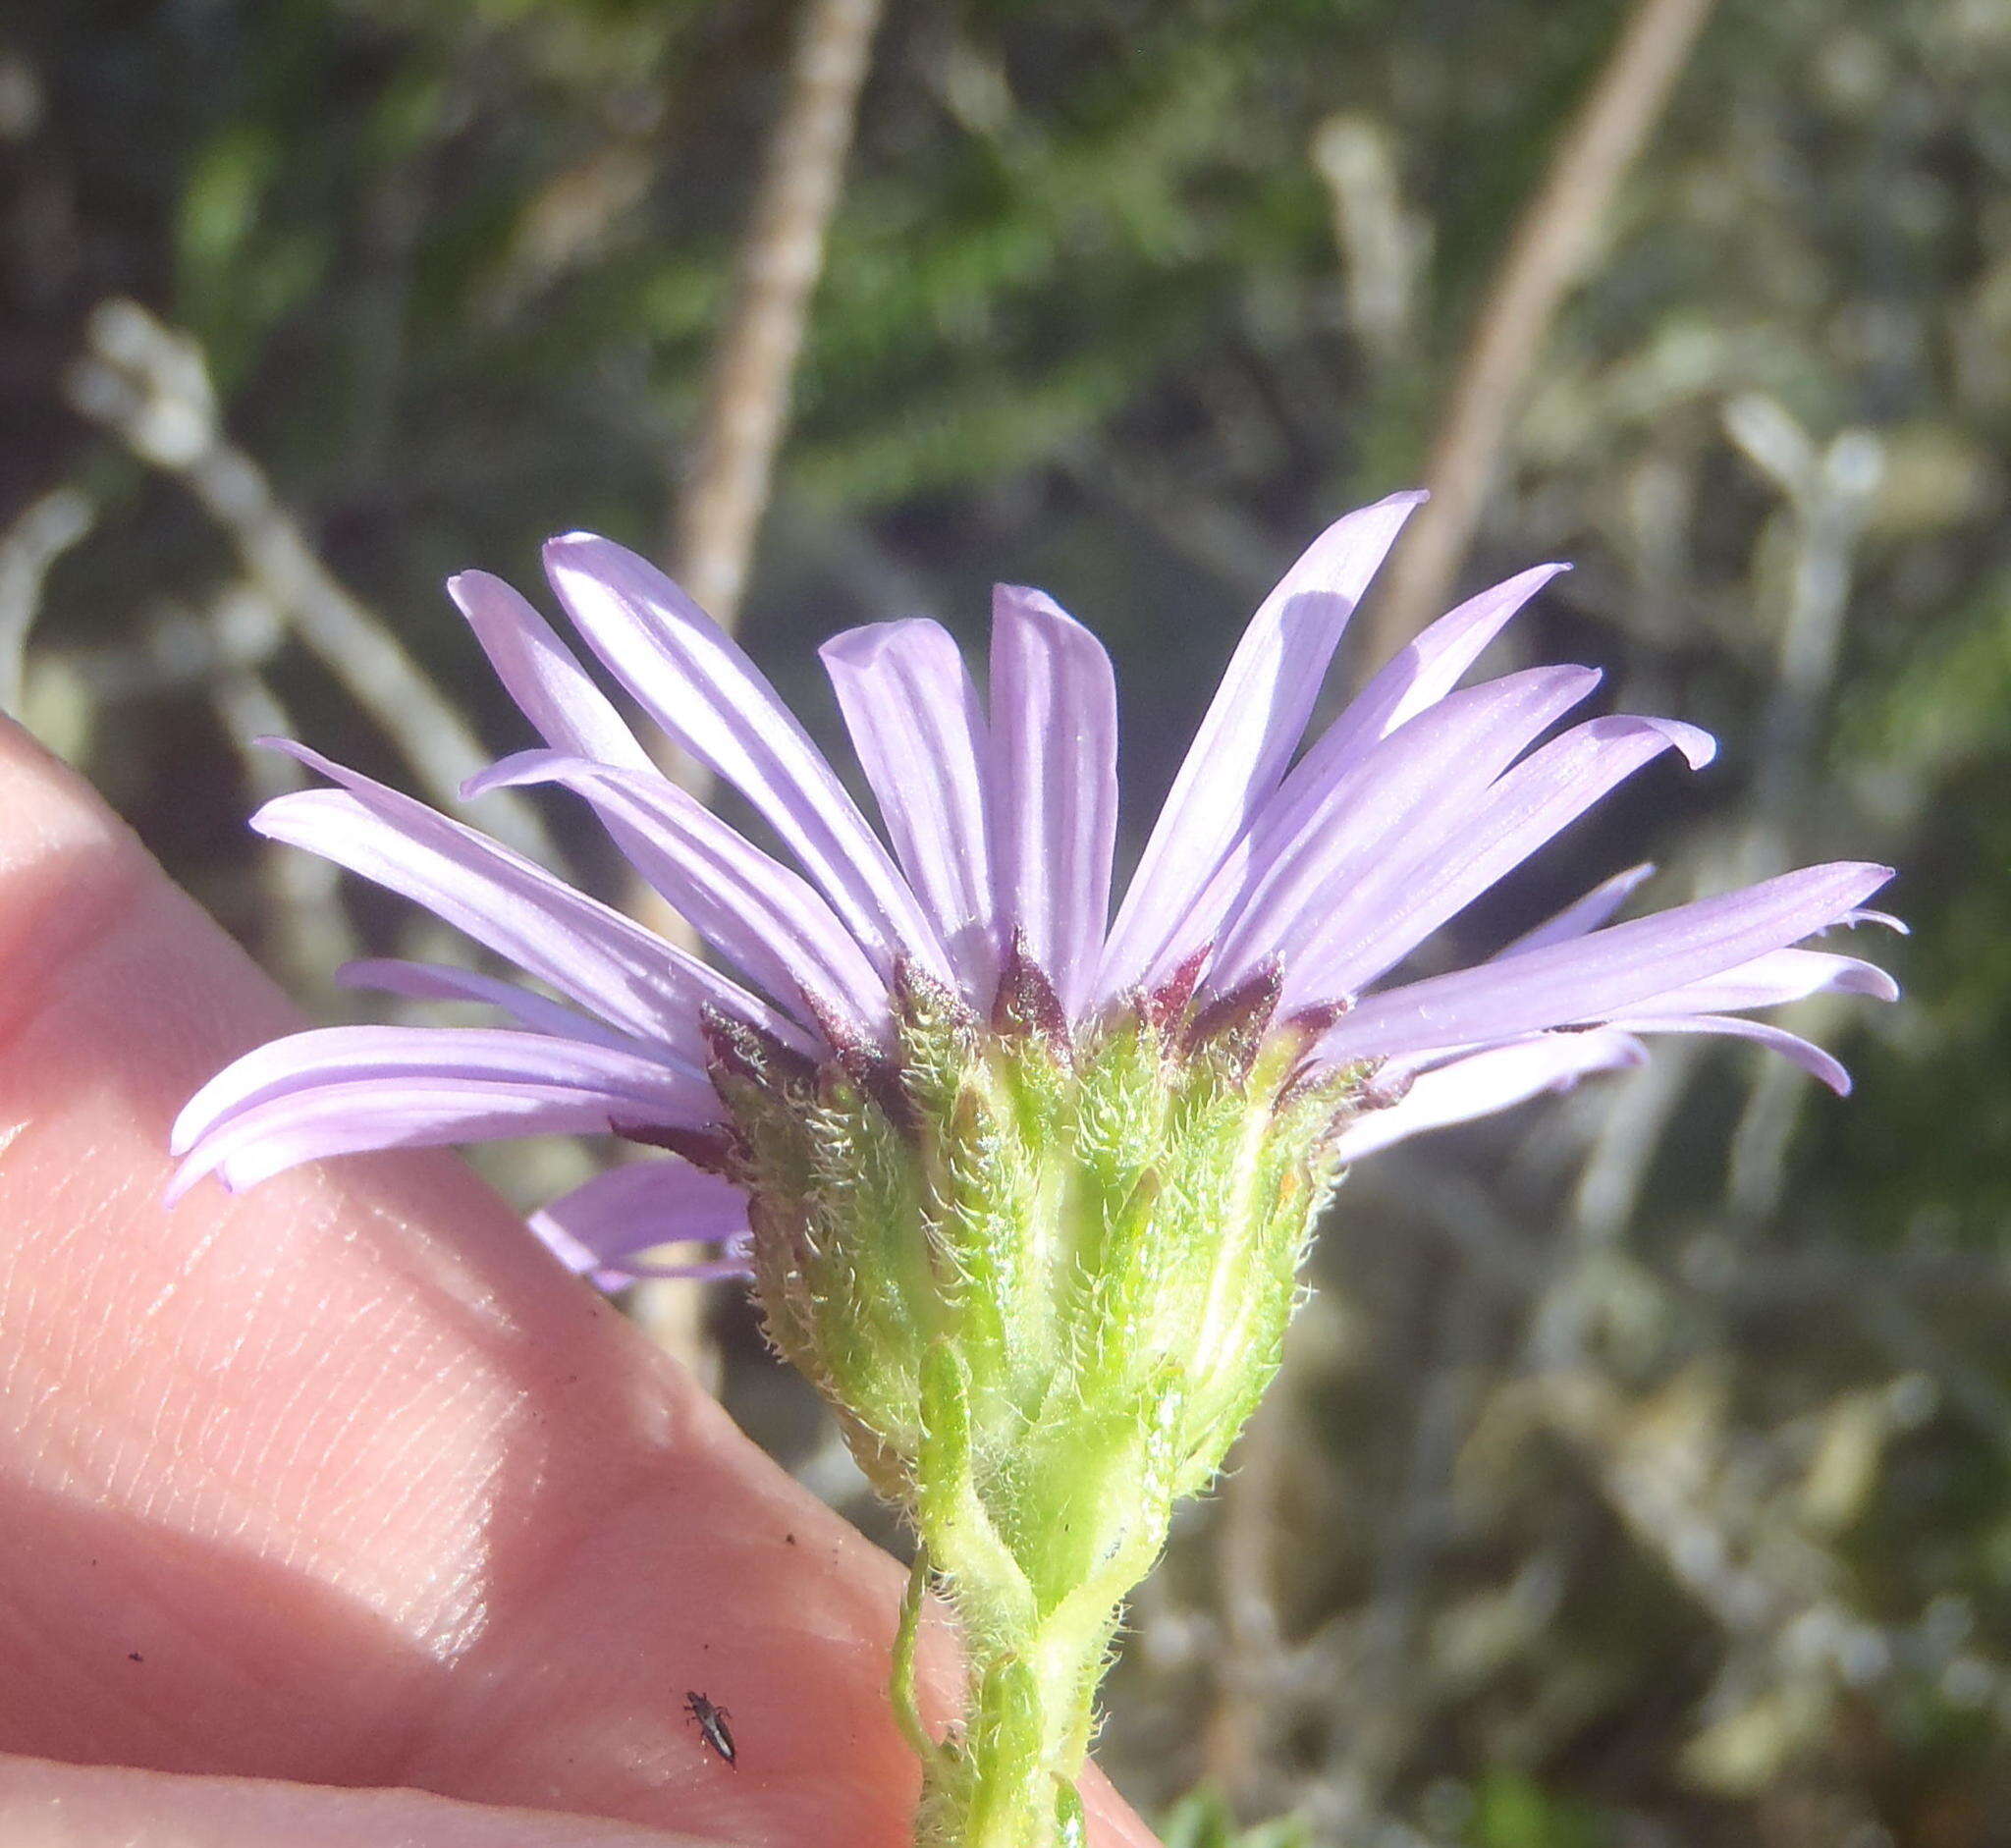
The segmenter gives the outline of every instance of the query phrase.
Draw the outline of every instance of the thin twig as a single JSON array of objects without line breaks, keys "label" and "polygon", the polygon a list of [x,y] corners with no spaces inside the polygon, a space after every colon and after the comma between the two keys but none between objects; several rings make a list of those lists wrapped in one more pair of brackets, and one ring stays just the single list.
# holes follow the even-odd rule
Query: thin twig
[{"label": "thin twig", "polygon": [[80,488],[66,487],[47,493],[29,505],[0,539],[0,712],[20,714],[27,641],[39,605],[43,582],[52,565],[87,533],[96,515],[92,502]]},{"label": "thin twig", "polygon": [[[232,540],[247,580],[267,598],[406,756],[433,801],[452,806],[462,781],[491,761],[473,733],[387,626],[335,579],[315,554],[257,464],[225,436],[203,355],[191,340],[162,325],[135,302],[115,300],[102,303],[89,319],[87,354],[71,373],[71,399],[82,411],[115,430],[141,460],[181,480]],[[528,804],[508,796],[490,803],[484,819],[499,838],[536,857],[559,864],[553,840]]]},{"label": "thin twig", "polygon": [[1429,240],[1420,222],[1406,207],[1399,182],[1395,138],[1386,124],[1364,114],[1335,114],[1319,125],[1312,141],[1313,165],[1330,191],[1336,247],[1343,259],[1348,317],[1357,338],[1377,364],[1386,366],[1403,359],[1414,339],[1417,284]]},{"label": "thin twig", "polygon": [[1411,525],[1356,657],[1361,673],[1374,670],[1442,607],[1468,550],[1510,422],[1556,310],[1579,274],[1618,189],[1655,128],[1710,12],[1713,0],[1637,0],[1632,16],[1553,157],[1541,189],[1524,211],[1479,311],[1476,328],[1449,398],[1425,474],[1434,500]]},{"label": "thin twig", "polygon": [[1291,1408],[1281,1381],[1261,1402],[1238,1441],[1223,1482],[1216,1541],[1216,1563],[1223,1635],[1217,1670],[1217,1700],[1203,1736],[1209,1777],[1238,1804],[1264,1794],[1270,1775],[1272,1717],[1267,1697],[1281,1651],[1280,1625],[1276,1600],[1277,1510],[1289,1448]]},{"label": "thin twig", "polygon": [[836,206],[881,0],[808,0],[790,71],[788,95],[771,143],[713,372],[695,448],[694,468],[676,501],[673,551],[682,584],[699,604],[730,627],[738,614],[756,531],[766,506],[814,288],[822,271],[828,227]]},{"label": "thin twig", "polygon": [[[767,506],[815,286],[822,272],[828,228],[835,211],[881,0],[808,0],[791,62],[787,96],[773,135],[745,239],[694,446],[694,464],[672,509],[674,566],[687,592],[730,631],[737,621],[757,530]],[[700,1284],[656,1281],[637,1286],[631,1312],[659,1343],[679,1355],[706,1384],[717,1385],[718,1361],[703,1327],[708,1291]],[[636,881],[626,901],[630,912],[672,940],[693,947],[692,932],[654,893]],[[711,780],[705,769],[675,754],[666,766],[694,795],[705,796]]]},{"label": "thin twig", "polygon": [[264,593],[242,583],[229,585],[198,610],[174,597],[140,607],[126,626],[129,631],[120,641],[62,649],[44,649],[41,658],[59,666],[97,706],[105,708],[183,693],[206,694],[221,678],[262,671],[280,651],[288,636],[287,619]]}]

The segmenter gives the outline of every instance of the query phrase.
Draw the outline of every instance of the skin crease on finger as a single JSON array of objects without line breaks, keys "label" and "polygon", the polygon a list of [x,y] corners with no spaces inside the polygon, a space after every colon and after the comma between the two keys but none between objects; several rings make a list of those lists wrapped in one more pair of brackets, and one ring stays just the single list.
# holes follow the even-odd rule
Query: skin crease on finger
[{"label": "skin crease on finger", "polygon": [[[297,1171],[234,1200],[208,1184],[164,1212],[167,1122],[191,1090],[231,1056],[295,1024],[288,1006],[73,777],[10,727],[0,740],[0,1750],[49,1760],[351,1786],[410,1786],[462,1799],[614,1818],[748,1844],[899,1848],[916,1771],[890,1719],[884,1686],[900,1572],[743,1440],[714,1404],[607,1305],[565,1277],[464,1167],[446,1154],[359,1158]],[[738,1767],[713,1757],[680,1708],[689,1688],[734,1711]],[[1151,1840],[1093,1771],[1084,1781],[1100,1848]],[[951,1676],[941,1636],[929,1656],[939,1707]],[[0,1761],[0,1818],[17,1790]]]}]

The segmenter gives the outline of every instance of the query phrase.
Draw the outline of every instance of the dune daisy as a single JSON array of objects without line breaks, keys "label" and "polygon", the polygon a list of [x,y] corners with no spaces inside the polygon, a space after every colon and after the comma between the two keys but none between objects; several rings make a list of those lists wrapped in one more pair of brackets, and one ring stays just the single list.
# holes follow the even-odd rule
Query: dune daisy
[{"label": "dune daisy", "polygon": [[604,539],[572,533],[546,548],[552,589],[592,653],[654,724],[753,806],[787,857],[754,845],[665,776],[594,679],[526,601],[494,576],[463,573],[449,588],[542,744],[494,765],[466,792],[549,785],[585,803],[636,870],[713,950],[706,964],[477,832],[295,744],[282,744],[331,784],[268,802],[253,826],[416,900],[539,986],[444,966],[371,960],[345,979],[406,997],[489,1004],[509,1027],[351,1026],[299,1033],[247,1054],[201,1089],[175,1125],[179,1192],[210,1173],[234,1189],[323,1156],[541,1133],[611,1132],[667,1153],[619,1167],[543,1209],[532,1224],[571,1266],[609,1282],[654,1272],[751,1275],[774,1341],[830,1395],[869,1475],[911,1515],[921,1544],[915,1594],[933,1573],[963,1615],[972,1685],[962,1726],[938,1742],[896,1694],[928,1772],[918,1841],[1026,1845],[1065,1836],[1097,1678],[1121,1601],[1160,1549],[1173,1497],[1206,1485],[1275,1365],[1309,1229],[1347,1163],[1400,1140],[1640,1060],[1645,1038],[1669,1032],[1750,1038],[1842,1091],[1844,1071],[1824,1051],[1749,1013],[1828,989],[1891,998],[1881,969],[1803,941],[1862,918],[1887,868],[1828,863],[1621,923],[1612,920],[1650,869],[1623,872],[1483,963],[1412,980],[1397,973],[1415,950],[1633,773],[1669,750],[1700,767],[1713,746],[1694,726],[1648,717],[1568,718],[1599,682],[1586,667],[1540,667],[1462,686],[1478,656],[1559,568],[1540,567],[1481,593],[1423,631],[1302,751],[1324,676],[1355,605],[1420,496],[1399,494],[1336,521],[1284,575],[1245,630],[1112,917],[1118,723],[1111,664],[1095,637],[1038,590],[999,588],[983,693],[945,629],[919,619],[851,629],[821,652],[882,826],[878,831],[741,648],[649,563]]}]

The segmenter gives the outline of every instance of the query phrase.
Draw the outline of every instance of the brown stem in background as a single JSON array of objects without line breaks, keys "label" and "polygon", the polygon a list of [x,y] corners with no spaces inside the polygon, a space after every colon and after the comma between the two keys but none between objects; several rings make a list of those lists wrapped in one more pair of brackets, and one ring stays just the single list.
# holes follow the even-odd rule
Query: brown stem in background
[{"label": "brown stem in background", "polygon": [[1618,188],[1650,137],[1712,8],[1713,0],[1638,0],[1631,17],[1550,163],[1542,186],[1523,213],[1488,292],[1437,435],[1425,477],[1434,499],[1411,523],[1356,657],[1358,679],[1384,661],[1443,608],[1473,537],[1507,431],[1556,310],[1580,272]]},{"label": "brown stem in background", "polygon": [[[881,0],[807,0],[783,106],[767,155],[693,446],[693,467],[677,495],[671,520],[673,569],[689,595],[730,631],[736,624],[758,526],[767,505],[814,289],[822,271],[828,228],[836,207]],[[658,1342],[679,1355],[708,1386],[717,1386],[718,1358],[703,1329],[705,1289],[693,1283],[660,1282],[639,1285],[632,1312]],[[627,907],[638,918],[685,947],[695,947],[688,925],[638,881]],[[674,752],[677,780],[702,798],[712,781],[704,768]]]},{"label": "brown stem in background", "polygon": [[808,0],[784,103],[756,199],[695,445],[693,469],[678,498],[673,518],[673,554],[679,580],[697,602],[730,628],[737,617],[755,534],[767,502],[812,294],[823,267],[826,234],[837,201],[881,0]]},{"label": "brown stem in background", "polygon": [[1260,1404],[1237,1442],[1223,1483],[1215,1554],[1223,1645],[1217,1665],[1217,1698],[1203,1733],[1207,1776],[1239,1805],[1261,1800],[1267,1793],[1274,1724],[1268,1702],[1283,1651],[1275,1594],[1277,1502],[1284,1479],[1291,1420],[1282,1381],[1277,1381]]}]

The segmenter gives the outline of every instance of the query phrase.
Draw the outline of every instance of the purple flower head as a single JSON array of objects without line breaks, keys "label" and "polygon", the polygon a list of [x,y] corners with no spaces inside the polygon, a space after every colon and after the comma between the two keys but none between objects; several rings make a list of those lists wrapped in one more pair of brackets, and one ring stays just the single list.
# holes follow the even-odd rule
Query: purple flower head
[{"label": "purple flower head", "polygon": [[1793,947],[1863,912],[1888,868],[1835,862],[1616,925],[1609,920],[1651,869],[1622,873],[1485,963],[1413,981],[1392,976],[1413,951],[1632,773],[1670,749],[1698,768],[1714,748],[1693,726],[1618,715],[1565,722],[1599,680],[1585,668],[1534,669],[1461,688],[1475,659],[1559,567],[1538,568],[1479,595],[1422,632],[1302,751],[1323,678],[1358,600],[1418,500],[1405,493],[1348,516],[1325,531],[1263,603],[1238,645],[1114,914],[1110,914],[1117,812],[1115,693],[1109,659],[1093,635],[1038,590],[998,589],[985,694],[944,629],[925,620],[873,625],[833,637],[821,651],[883,828],[876,829],[743,650],[657,570],[610,541],[571,533],[546,547],[552,588],[595,657],[661,730],[751,803],[781,842],[788,863],[747,841],[664,776],[588,672],[524,598],[485,572],[462,573],[449,589],[542,745],[497,763],[466,791],[551,784],[588,806],[634,868],[711,948],[713,968],[472,829],[291,744],[332,787],[279,796],[254,818],[259,833],[320,854],[426,906],[539,986],[412,962],[353,963],[345,980],[409,998],[484,1002],[512,1024],[490,1028],[347,1027],[304,1032],[250,1052],[202,1088],[176,1122],[177,1195],[209,1173],[234,1190],[322,1156],[553,1132],[614,1132],[679,1153],[616,1169],[549,1206],[532,1224],[572,1267],[607,1281],[653,1273],[640,1252],[692,1247],[674,1275],[745,1273],[750,1204],[716,1152],[735,1133],[722,1065],[812,1072],[833,1060],[865,1074],[888,1062],[902,996],[927,991],[967,1015],[1088,1045],[1114,1021],[1145,1019],[1193,1044],[1240,1031],[1300,1036],[1294,1087],[1350,1074],[1333,1145],[1343,1161],[1642,1059],[1644,1036],[1669,1032],[1749,1037],[1844,1091],[1844,1070],[1816,1045],[1744,1015],[1826,989],[1892,998],[1890,977],[1851,955]]}]

